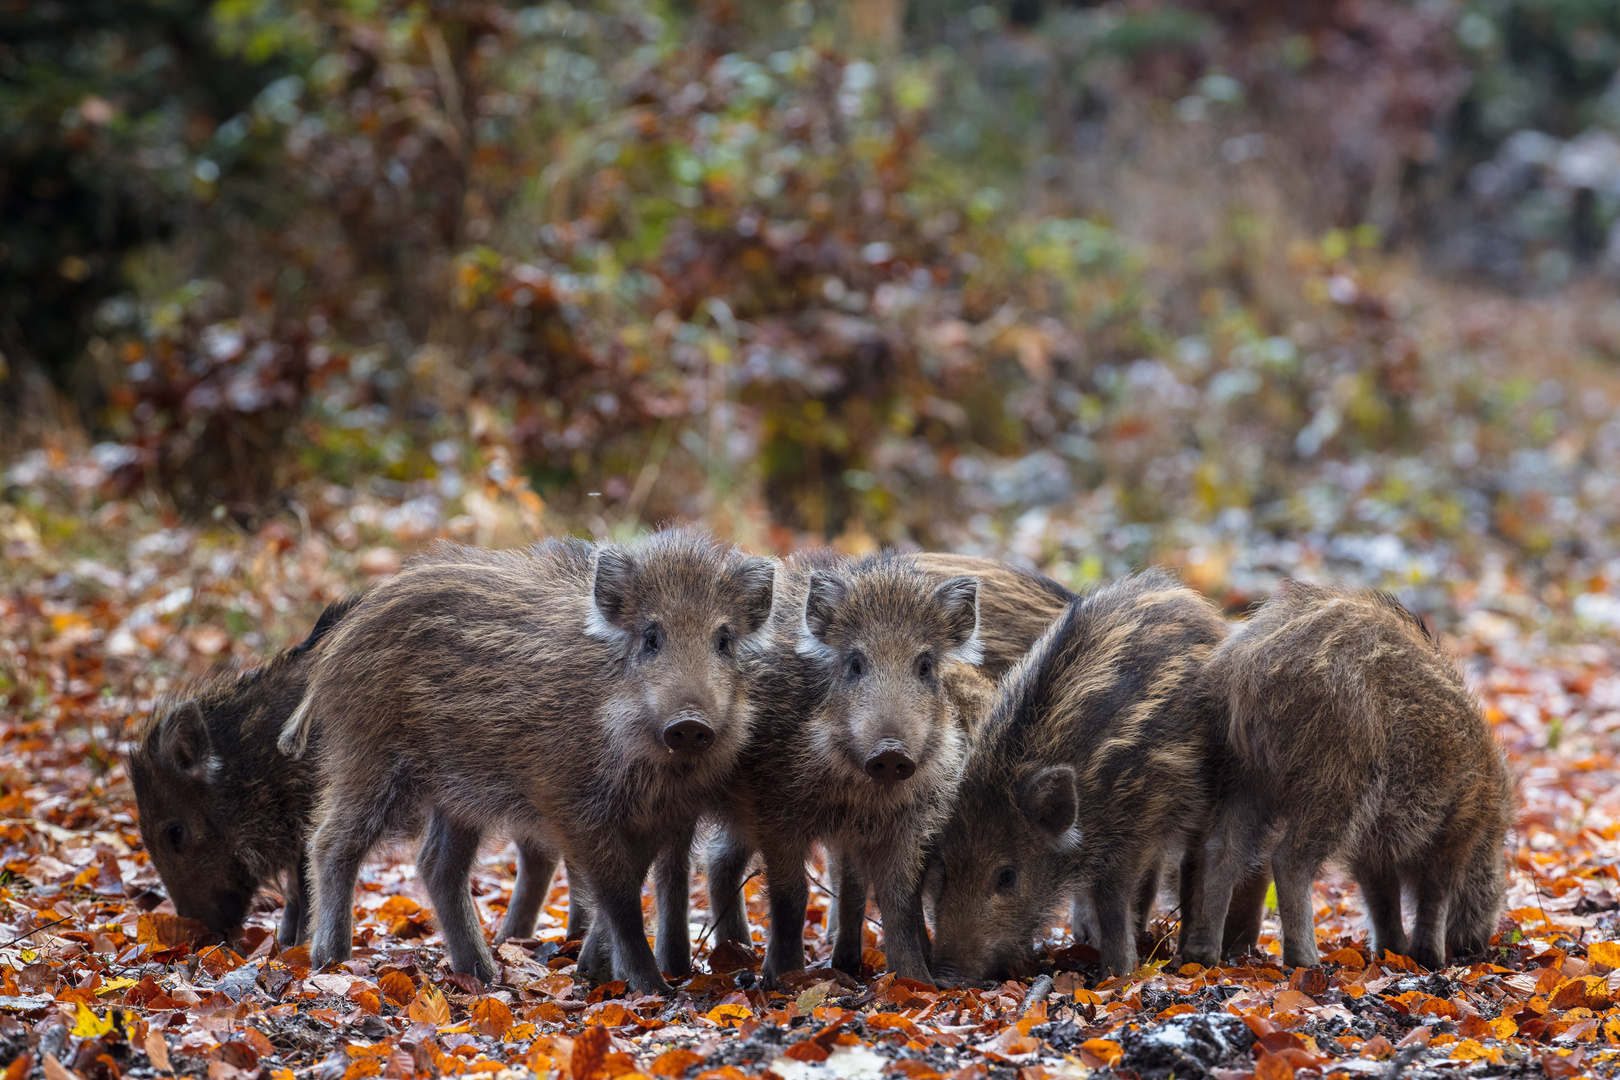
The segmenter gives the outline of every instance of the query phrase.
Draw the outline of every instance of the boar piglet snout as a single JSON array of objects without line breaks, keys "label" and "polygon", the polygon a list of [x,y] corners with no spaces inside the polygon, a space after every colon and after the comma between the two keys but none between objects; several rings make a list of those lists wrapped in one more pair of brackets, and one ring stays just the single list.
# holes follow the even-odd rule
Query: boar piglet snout
[{"label": "boar piglet snout", "polygon": [[896,739],[885,739],[879,741],[864,764],[864,772],[879,784],[888,784],[910,778],[916,771],[916,764],[903,743]]},{"label": "boar piglet snout", "polygon": [[665,726],[662,733],[662,742],[671,753],[679,755],[696,755],[708,749],[714,743],[714,730],[706,720],[699,716],[684,713]]}]

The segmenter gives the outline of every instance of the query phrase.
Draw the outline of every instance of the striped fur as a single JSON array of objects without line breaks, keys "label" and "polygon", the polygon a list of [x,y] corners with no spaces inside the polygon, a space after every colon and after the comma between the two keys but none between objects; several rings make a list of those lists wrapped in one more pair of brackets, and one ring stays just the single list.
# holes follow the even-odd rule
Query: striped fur
[{"label": "striped fur", "polygon": [[[1270,855],[1283,925],[1285,964],[1317,964],[1311,897],[1312,883],[1326,860],[1340,861],[1358,878],[1372,919],[1376,949],[1408,954],[1428,968],[1441,967],[1447,954],[1479,953],[1493,934],[1504,891],[1503,842],[1516,800],[1511,771],[1450,655],[1415,616],[1387,594],[1287,582],[1213,655],[1208,670],[1211,688],[1227,702],[1233,772],[1209,846],[1209,885],[1204,916],[1188,942],[1188,958],[1209,964],[1219,953],[1212,928],[1225,920],[1231,880]],[[1400,921],[1402,887],[1417,899],[1417,922],[1409,940]]]},{"label": "striped fur", "polygon": [[[943,982],[985,980],[1027,967],[1033,937],[1063,901],[1093,911],[1104,963],[1118,974],[1136,969],[1135,933],[1145,923],[1162,860],[1194,846],[1208,815],[1216,713],[1200,690],[1202,661],[1227,632],[1213,605],[1162,572],[1150,571],[1105,586],[1075,600],[1004,680],[992,716],[972,737],[966,771],[928,879],[936,923],[936,973]],[[1193,888],[1197,873],[1186,873],[1184,889]]]}]

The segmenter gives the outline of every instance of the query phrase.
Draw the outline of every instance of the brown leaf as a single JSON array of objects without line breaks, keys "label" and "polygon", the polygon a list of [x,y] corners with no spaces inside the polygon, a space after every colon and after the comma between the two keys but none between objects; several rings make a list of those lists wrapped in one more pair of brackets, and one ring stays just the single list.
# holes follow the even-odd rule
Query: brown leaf
[{"label": "brown leaf", "polygon": [[762,958],[757,952],[743,943],[728,940],[720,943],[712,949],[709,959],[709,970],[715,974],[726,974],[742,969],[758,971],[762,965]]},{"label": "brown leaf", "polygon": [[212,1051],[209,1055],[210,1060],[220,1061],[240,1070],[251,1070],[257,1067],[259,1053],[247,1042],[234,1040],[223,1043]]},{"label": "brown leaf", "polygon": [[160,1030],[152,1029],[147,1032],[143,1048],[149,1059],[153,1068],[159,1071],[172,1073],[173,1069],[170,1063],[167,1044]]},{"label": "brown leaf", "polygon": [[165,913],[149,912],[140,915],[137,922],[137,942],[154,949],[169,949],[183,944],[192,946],[216,936],[208,927],[199,921]]},{"label": "brown leaf", "polygon": [[53,1054],[46,1054],[44,1061],[43,1069],[46,1080],[82,1080],[79,1074],[65,1066]]}]

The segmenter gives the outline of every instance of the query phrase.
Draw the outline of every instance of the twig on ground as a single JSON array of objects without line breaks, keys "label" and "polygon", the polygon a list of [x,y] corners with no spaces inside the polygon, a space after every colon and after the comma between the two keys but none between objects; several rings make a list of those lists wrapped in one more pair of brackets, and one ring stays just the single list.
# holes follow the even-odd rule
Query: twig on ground
[{"label": "twig on ground", "polygon": [[1054,979],[1049,975],[1042,974],[1035,979],[1023,1000],[1020,1009],[1020,1016],[1026,1015],[1038,1004],[1044,1002],[1054,989]]}]

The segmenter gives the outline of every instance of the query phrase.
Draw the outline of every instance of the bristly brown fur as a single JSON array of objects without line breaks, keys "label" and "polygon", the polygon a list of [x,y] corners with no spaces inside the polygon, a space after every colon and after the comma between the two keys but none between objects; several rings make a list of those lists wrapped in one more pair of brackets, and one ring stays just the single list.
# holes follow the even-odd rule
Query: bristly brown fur
[{"label": "bristly brown fur", "polygon": [[[302,941],[307,930],[309,898],[303,870],[306,837],[312,825],[318,782],[318,742],[304,758],[286,756],[276,747],[279,733],[305,694],[315,663],[314,652],[361,599],[357,593],[327,606],[306,638],[263,664],[246,670],[223,666],[163,699],[137,729],[130,769],[146,845],[181,915],[198,918],[223,934],[241,920],[254,893],[278,880],[286,897],[279,940],[289,946]],[[531,934],[558,860],[557,853],[531,840],[519,839],[518,880],[502,926],[501,939]],[[582,936],[587,918],[582,889],[570,890],[569,937]],[[420,824],[401,827],[415,836]]]},{"label": "bristly brown fur", "polygon": [[[770,879],[775,913],[765,975],[767,982],[804,961],[800,935],[776,934],[774,926],[803,924],[801,852],[820,839],[829,852],[837,904],[828,925],[835,968],[859,973],[867,889],[876,881],[891,969],[916,977],[928,944],[914,890],[920,839],[936,825],[942,795],[959,768],[960,734],[986,715],[996,689],[986,674],[1007,671],[1063,608],[1070,594],[1058,584],[1006,564],[969,556],[882,554],[855,561],[824,550],[795,555],[779,575],[778,648],[767,662],[769,691],[755,696],[782,702],[781,709],[769,709],[742,767],[732,822],[710,846],[709,879],[718,939],[749,939],[738,887],[757,844],[776,852],[777,873]],[[887,736],[918,749],[920,772],[894,789],[883,790],[860,771],[864,750]],[[974,581],[977,619],[969,646],[953,645],[968,627],[941,621],[942,596],[960,595]],[[864,701],[843,678],[828,675],[857,653],[867,664],[866,685],[888,687],[887,696],[870,693]],[[837,605],[807,605],[810,575],[817,570],[844,582]],[[912,664],[926,652],[940,662],[930,680],[917,679]],[[819,637],[806,625],[813,608],[822,611]],[[897,907],[909,910],[910,928],[899,930]]]},{"label": "bristly brown fur", "polygon": [[[612,941],[614,973],[642,991],[667,990],[644,935],[638,894],[654,855],[688,842],[697,819],[714,807],[753,722],[744,669],[753,662],[751,641],[771,611],[772,565],[688,531],[671,529],[632,547],[546,541],[525,552],[490,552],[443,543],[374,589],[323,649],[299,722],[321,731],[324,787],[311,855],[317,917],[311,957],[319,964],[349,956],[352,894],[360,862],[373,845],[425,814],[428,828],[418,861],[456,970],[490,976],[495,968],[469,898],[467,876],[481,836],[496,828],[561,849],[588,886],[602,941]],[[678,943],[660,938],[660,956],[673,971],[690,962],[682,910]],[[706,729],[705,742],[670,749],[671,731],[691,724]]]},{"label": "bristly brown fur", "polygon": [[[1233,770],[1210,843],[1205,915],[1187,942],[1189,959],[1213,963],[1219,948],[1211,929],[1224,921],[1232,879],[1270,855],[1282,921],[1286,965],[1317,964],[1311,900],[1312,884],[1325,860],[1341,860],[1359,881],[1373,922],[1376,950],[1408,954],[1430,969],[1442,966],[1448,947],[1456,954],[1481,952],[1493,934],[1504,891],[1503,841],[1517,800],[1509,768],[1453,660],[1417,617],[1387,594],[1288,582],[1210,658],[1209,686],[1226,702]],[[1417,897],[1417,921],[1409,942],[1401,923],[1402,887]]]},{"label": "bristly brown fur", "polygon": [[1074,593],[1053,579],[1009,563],[952,553],[919,553],[908,557],[918,568],[939,579],[952,576],[970,576],[979,580],[979,637],[983,656],[977,667],[990,679],[998,679],[1022,659],[1031,646],[1075,597]]},{"label": "bristly brown fur", "polygon": [[[1063,900],[1093,911],[1104,963],[1118,974],[1136,969],[1135,932],[1145,921],[1163,859],[1193,846],[1207,817],[1216,712],[1199,688],[1203,659],[1225,635],[1226,625],[1212,604],[1162,572],[1151,571],[1104,586],[1075,600],[1004,680],[993,713],[972,738],[967,765],[926,889],[934,901],[936,974],[944,981],[979,981],[1027,966],[1033,936]],[[1184,872],[1183,892],[1196,886],[1196,866]]]},{"label": "bristly brown fur", "polygon": [[[748,936],[737,895],[747,863],[756,849],[764,855],[772,908],[771,929],[763,977],[766,985],[804,964],[802,929],[807,897],[804,862],[814,842],[825,842],[837,862],[841,905],[856,914],[840,919],[833,963],[858,970],[866,895],[872,885],[883,913],[885,948],[891,970],[910,978],[928,979],[927,941],[915,892],[924,840],[937,825],[959,772],[965,733],[972,719],[958,714],[988,696],[974,687],[982,679],[952,658],[978,654],[978,585],[974,578],[923,573],[910,558],[884,554],[856,561],[817,551],[788,560],[781,570],[772,648],[760,667],[754,692],[760,711],[753,737],[740,759],[722,817],[725,828],[709,852],[710,888],[722,938]],[[915,772],[899,781],[874,779],[869,763],[887,749],[904,754]]]}]

